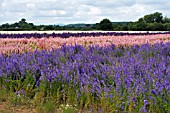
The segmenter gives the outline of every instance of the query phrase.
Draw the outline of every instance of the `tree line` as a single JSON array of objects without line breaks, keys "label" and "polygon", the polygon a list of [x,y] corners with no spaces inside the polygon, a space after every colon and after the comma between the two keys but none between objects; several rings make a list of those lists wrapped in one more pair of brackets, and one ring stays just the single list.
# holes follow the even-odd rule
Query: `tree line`
[{"label": "tree line", "polygon": [[26,22],[26,19],[22,19],[18,22],[16,22],[12,24],[8,24],[8,23],[0,25],[0,31],[22,31],[27,30],[29,31],[34,30],[38,31],[53,30],[80,30],[88,31],[92,30],[117,31],[170,31],[170,18],[166,17],[167,16],[163,17],[162,13],[158,12],[154,12],[156,13],[149,14],[142,17],[137,20],[138,21],[132,22],[112,22],[108,19],[106,18],[102,20],[98,23],[94,24],[73,24],[61,26],[59,25],[35,25],[32,23],[30,23]]}]

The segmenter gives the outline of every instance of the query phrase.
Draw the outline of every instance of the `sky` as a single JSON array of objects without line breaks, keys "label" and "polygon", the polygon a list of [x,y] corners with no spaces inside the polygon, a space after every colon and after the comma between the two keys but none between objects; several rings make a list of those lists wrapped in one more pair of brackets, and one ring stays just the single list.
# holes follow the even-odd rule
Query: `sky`
[{"label": "sky", "polygon": [[28,23],[33,23],[36,25],[42,25],[42,24],[46,25],[51,24],[51,25],[64,24],[86,23],[90,24],[93,23],[99,23],[102,19],[107,18],[111,20],[112,22],[129,21],[136,21],[141,17],[142,17],[147,14],[150,14],[156,12],[160,12],[165,16],[170,17],[170,0],[0,0],[0,24],[17,22],[21,20],[21,18],[25,18]]}]

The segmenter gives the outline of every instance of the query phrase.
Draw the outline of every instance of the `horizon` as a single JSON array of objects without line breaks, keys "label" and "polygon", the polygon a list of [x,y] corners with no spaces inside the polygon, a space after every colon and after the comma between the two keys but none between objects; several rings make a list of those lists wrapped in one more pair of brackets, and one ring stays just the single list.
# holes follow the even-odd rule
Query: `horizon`
[{"label": "horizon", "polygon": [[124,0],[113,0],[115,1],[109,0],[104,1],[90,0],[73,0],[71,1],[67,0],[63,1],[59,0],[42,0],[44,1],[38,0],[0,0],[0,24],[9,23],[9,24],[20,21],[21,18],[25,18],[29,23],[33,23],[36,25],[64,25],[81,23],[90,24],[99,23],[102,19],[107,18],[111,21],[114,22],[123,22],[136,21],[141,17],[145,15],[150,14],[156,12],[160,12],[165,16],[170,17],[170,1],[166,0],[159,1],[149,0],[145,1],[131,0],[128,1]]},{"label": "horizon", "polygon": [[[62,24],[63,23],[55,24],[37,24],[33,23],[35,25],[39,25],[37,26],[42,25],[55,25],[64,26],[71,25],[84,24],[97,24],[95,23],[74,23]],[[113,23],[118,23],[121,22],[119,23],[124,22],[135,22],[133,21],[110,21]],[[22,19],[24,18],[22,18],[18,21],[16,21],[12,23],[9,23],[8,22],[0,24],[0,25],[7,24],[8,23],[9,24],[13,24],[20,21]],[[32,22],[29,22],[25,17],[24,20],[25,18],[27,23],[31,23]],[[101,19],[99,22],[96,23],[100,23]]]}]

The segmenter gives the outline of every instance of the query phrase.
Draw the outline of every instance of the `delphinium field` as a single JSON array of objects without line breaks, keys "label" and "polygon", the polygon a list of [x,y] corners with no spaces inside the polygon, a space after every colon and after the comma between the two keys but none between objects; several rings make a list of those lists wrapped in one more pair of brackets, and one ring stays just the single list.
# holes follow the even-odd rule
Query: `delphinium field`
[{"label": "delphinium field", "polygon": [[[152,113],[170,113],[170,44],[168,36],[165,38],[161,38],[161,42],[159,39],[161,36],[153,43],[147,43],[147,40],[143,45],[142,43],[138,44],[135,43],[131,44],[117,44],[119,43],[101,44],[102,43],[85,45],[75,42],[71,44],[63,43],[58,49],[54,48],[48,49],[35,49],[35,51],[28,51],[17,54],[17,52],[12,52],[9,54],[0,54],[0,60],[0,101],[7,101],[8,97],[15,106],[20,105],[27,105],[38,112],[51,112],[78,113],[76,112],[85,113],[97,113],[95,112],[108,113],[130,112],[139,113],[147,112]],[[49,39],[41,39],[45,41]],[[90,40],[94,40],[91,37]],[[97,38],[96,41],[100,39]]]},{"label": "delphinium field", "polygon": [[[42,34],[42,38],[36,38],[41,36],[40,34],[40,36],[36,34],[36,35],[27,34],[19,36],[11,35],[4,36],[2,35],[3,38],[0,37],[0,54],[6,54],[8,55],[14,52],[15,53],[33,52],[33,51],[38,50],[48,50],[62,48],[60,47],[64,44],[69,45],[74,45],[75,43],[79,45],[83,45],[83,46],[87,47],[91,45],[107,46],[113,44],[116,46],[125,46],[140,45],[145,43],[152,44],[158,43],[162,42],[165,43],[170,41],[170,34],[154,34],[146,35],[148,34],[142,35],[129,35],[117,36],[113,36],[107,35],[109,36],[97,34],[95,36],[93,33],[90,35],[89,33],[86,37],[85,33],[83,36],[78,35],[70,35],[70,37],[68,38],[63,38],[60,36],[56,35],[52,36],[52,35],[47,36],[49,37],[43,37],[43,35]],[[56,36],[58,36],[59,37],[53,37]],[[62,36],[64,37],[66,35]]]}]

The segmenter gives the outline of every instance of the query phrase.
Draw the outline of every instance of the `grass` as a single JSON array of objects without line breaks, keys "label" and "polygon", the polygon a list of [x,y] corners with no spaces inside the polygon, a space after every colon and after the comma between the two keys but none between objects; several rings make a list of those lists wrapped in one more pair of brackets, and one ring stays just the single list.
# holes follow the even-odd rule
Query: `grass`
[{"label": "grass", "polygon": [[17,95],[13,92],[8,91],[2,88],[0,90],[0,113],[77,113],[77,111],[74,107],[67,104],[68,105],[63,105],[63,104],[59,106],[57,103],[58,102],[53,99],[55,98],[42,98],[42,95],[37,93],[37,94],[34,98],[30,99],[22,95],[18,94]]}]

